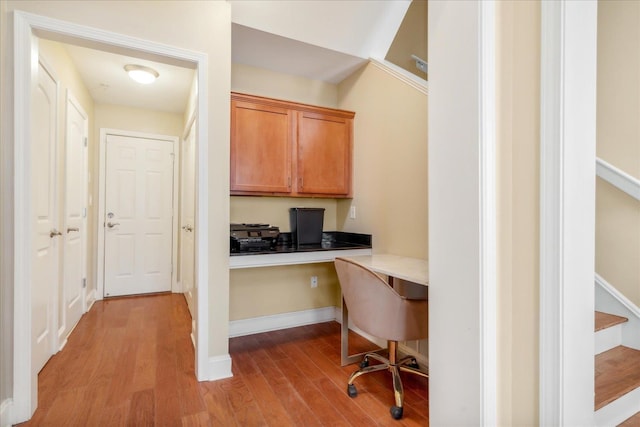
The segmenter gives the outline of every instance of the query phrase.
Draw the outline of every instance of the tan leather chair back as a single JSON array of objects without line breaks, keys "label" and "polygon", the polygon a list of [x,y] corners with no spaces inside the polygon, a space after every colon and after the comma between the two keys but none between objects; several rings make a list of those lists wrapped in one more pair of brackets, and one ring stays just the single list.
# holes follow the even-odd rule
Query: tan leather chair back
[{"label": "tan leather chair back", "polygon": [[348,259],[336,258],[335,266],[342,289],[343,296],[349,311],[349,317],[357,327],[369,334],[386,340],[401,341],[428,338],[428,302],[424,300],[409,300],[401,296],[376,273],[361,265]]}]

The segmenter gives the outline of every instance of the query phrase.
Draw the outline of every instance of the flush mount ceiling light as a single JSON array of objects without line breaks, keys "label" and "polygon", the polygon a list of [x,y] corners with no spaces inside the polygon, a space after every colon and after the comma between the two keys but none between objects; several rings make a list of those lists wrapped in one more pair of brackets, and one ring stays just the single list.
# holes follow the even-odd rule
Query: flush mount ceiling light
[{"label": "flush mount ceiling light", "polygon": [[127,72],[130,78],[137,82],[144,84],[149,84],[155,81],[155,79],[159,77],[159,73],[155,70],[149,67],[139,65],[129,64],[124,66],[125,71]]}]

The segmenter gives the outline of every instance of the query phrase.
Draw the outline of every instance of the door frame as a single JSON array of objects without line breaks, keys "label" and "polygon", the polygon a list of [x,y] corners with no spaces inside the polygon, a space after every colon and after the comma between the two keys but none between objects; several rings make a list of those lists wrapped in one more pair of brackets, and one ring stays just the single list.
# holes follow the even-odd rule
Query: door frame
[{"label": "door frame", "polygon": [[[83,233],[81,239],[81,245],[83,254],[82,267],[82,275],[85,280],[84,285],[81,291],[81,308],[82,314],[86,313],[88,309],[88,299],[86,286],[88,259],[87,255],[88,217],[88,176],[89,172],[88,167],[88,143],[85,143],[83,150],[83,164],[82,168],[83,178],[83,196],[84,213],[82,224]],[[65,160],[63,188],[65,189],[64,197],[62,201],[64,204],[62,223],[63,230],[67,230],[67,199],[66,189],[68,180],[68,170],[67,157],[68,159],[69,125],[68,120],[70,107],[76,108],[86,123],[84,131],[88,142],[89,134],[88,115],[73,93],[67,88],[65,100],[65,121],[64,144],[64,156]],[[60,319],[58,319],[57,340],[58,338],[58,352],[66,345],[68,336],[75,325],[71,326],[67,331],[67,320],[65,315],[64,323],[66,336],[62,340],[60,333]],[[64,286],[65,270],[65,254],[63,249],[61,258],[62,276],[62,286]],[[62,291],[63,303],[66,311],[66,292]],[[67,233],[63,232],[65,237],[64,246],[66,242]]]},{"label": "door frame", "polygon": [[[13,423],[29,420],[37,406],[37,373],[31,372],[31,300],[32,264],[30,259],[32,246],[29,240],[22,237],[32,235],[30,190],[32,166],[30,143],[31,102],[30,97],[34,66],[32,53],[37,52],[37,37],[47,37],[58,40],[75,41],[126,50],[133,53],[153,55],[193,65],[196,71],[198,94],[195,108],[199,117],[208,117],[208,54],[174,47],[112,32],[20,11],[13,11],[14,45],[14,138],[13,142],[14,164],[14,193],[23,197],[15,197],[13,210],[14,226],[14,267],[13,288],[14,296],[13,331]],[[196,376],[200,380],[209,379],[208,357],[209,325],[208,296],[209,254],[208,151],[209,125],[207,120],[200,120],[198,124],[196,144],[197,163],[196,172],[197,191],[196,225],[200,231],[196,236],[196,252],[197,314],[196,318],[197,326],[195,361]]]},{"label": "door frame", "polygon": [[540,223],[539,398],[539,424],[544,425],[594,425],[594,363],[593,350],[595,247],[595,187],[597,27],[597,2],[577,2],[562,0],[541,3],[541,26]]},{"label": "door frame", "polygon": [[99,149],[98,200],[97,204],[98,220],[96,227],[97,244],[96,273],[95,281],[96,285],[96,300],[102,300],[104,296],[104,264],[105,224],[104,210],[106,194],[106,140],[109,135],[149,139],[168,142],[172,142],[173,155],[172,200],[172,253],[171,292],[181,292],[177,282],[177,264],[178,254],[177,250],[178,234],[178,206],[179,182],[178,177],[179,171],[178,164],[180,160],[179,145],[179,137],[107,128],[100,128],[100,134]]}]

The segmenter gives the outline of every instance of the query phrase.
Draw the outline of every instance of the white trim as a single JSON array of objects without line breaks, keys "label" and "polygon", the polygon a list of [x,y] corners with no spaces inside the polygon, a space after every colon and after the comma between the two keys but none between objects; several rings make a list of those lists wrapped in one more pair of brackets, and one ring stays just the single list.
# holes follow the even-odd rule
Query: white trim
[{"label": "white trim", "polygon": [[[609,293],[616,300],[630,312],[630,314],[640,319],[640,308],[636,305],[596,272],[595,277],[595,283]],[[628,315],[626,312],[624,316]]]},{"label": "white trim", "polygon": [[229,378],[233,376],[232,371],[232,360],[229,354],[226,355],[211,357],[208,358],[207,369],[207,375],[206,380],[213,381],[221,379]]},{"label": "white trim", "polygon": [[496,209],[495,180],[496,158],[495,37],[496,25],[494,1],[472,2],[437,2],[429,3],[429,128],[429,154],[428,158],[429,182],[429,309],[430,423],[434,425],[495,425],[497,414],[497,359],[495,314],[497,310],[496,251]]},{"label": "white trim", "polygon": [[610,427],[619,425],[634,414],[640,411],[640,388],[638,388],[624,395],[595,412],[595,425],[599,427]]},{"label": "white trim", "polygon": [[496,177],[497,165],[496,148],[497,144],[496,135],[497,111],[496,88],[497,83],[496,66],[496,1],[481,1],[480,10],[480,104],[479,108],[480,118],[480,238],[480,348],[481,365],[480,394],[480,419],[483,426],[497,425],[497,380],[498,376],[497,361],[497,315],[498,309],[497,286],[497,222]]},{"label": "white trim", "polygon": [[[201,381],[207,379],[207,362],[209,358],[209,240],[209,201],[208,174],[209,127],[207,119],[197,119],[196,124],[196,198],[195,222],[194,227],[198,231],[195,235],[195,266],[194,285],[196,300],[196,346],[195,355],[196,377]],[[195,117],[208,118],[208,56],[203,54],[198,56],[197,79],[197,105]]]},{"label": "white trim", "polygon": [[86,312],[89,312],[93,306],[96,301],[96,291],[97,290],[93,289],[87,293],[86,302],[87,300],[87,307]]},{"label": "white trim", "polygon": [[31,198],[31,170],[32,166],[30,148],[31,132],[30,128],[31,118],[31,86],[37,64],[37,59],[32,63],[32,44],[36,38],[32,37],[31,25],[22,13],[14,12],[14,185],[14,195],[20,194],[25,196],[14,198],[14,270],[13,369],[13,384],[14,422],[20,422],[29,419],[37,407],[37,375],[31,372],[32,346],[31,339],[31,292],[32,274],[31,270],[32,230],[31,217],[32,213]]},{"label": "white trim", "polygon": [[[13,380],[14,424],[29,419],[37,404],[37,375],[31,372],[31,290],[31,239],[25,237],[32,234],[30,193],[31,159],[29,145],[30,137],[32,62],[31,45],[34,31],[47,36],[120,47],[129,50],[132,54],[141,53],[162,56],[182,65],[196,65],[198,84],[197,116],[208,117],[208,55],[124,35],[19,11],[13,11],[14,41],[14,136],[13,140],[14,164],[14,181],[13,194],[23,196],[14,198],[14,259]],[[208,260],[209,256],[208,235],[209,208],[208,201],[208,120],[199,120],[198,125],[196,147],[200,159],[196,173],[198,186],[196,199],[198,204],[197,226],[204,238],[196,240],[196,281],[199,294],[197,300],[198,317],[196,361],[196,375],[199,380],[205,380],[209,371],[208,350],[209,331],[208,318]]]},{"label": "white trim", "polygon": [[332,306],[328,307],[272,315],[262,316],[253,318],[231,321],[229,323],[229,336],[230,338],[260,333],[324,322],[336,320],[336,308]]},{"label": "white trim", "polygon": [[637,200],[640,200],[640,180],[605,161],[599,158],[596,158],[596,172],[597,176],[603,179],[619,189]]},{"label": "white trim", "polygon": [[12,420],[12,411],[13,403],[12,399],[6,399],[0,403],[0,427],[11,427],[13,423]]},{"label": "white trim", "polygon": [[232,256],[229,257],[229,269],[247,268],[277,266],[305,264],[314,263],[333,262],[336,257],[345,257],[371,255],[373,249],[367,248],[365,249],[353,249],[326,251],[317,251],[271,254],[242,255]]},{"label": "white trim", "polygon": [[413,74],[406,70],[386,60],[371,58],[369,60],[371,64],[384,71],[426,95],[428,95],[428,82],[418,76]]},{"label": "white trim", "polygon": [[98,219],[96,233],[98,244],[96,251],[96,298],[104,299],[104,269],[105,219],[104,208],[106,201],[106,140],[109,135],[156,140],[160,141],[171,142],[174,156],[172,175],[173,196],[172,205],[172,253],[171,292],[178,292],[177,279],[177,237],[179,225],[178,202],[179,138],[175,136],[163,135],[107,128],[101,128],[99,145],[98,200],[97,205]]},{"label": "white trim", "polygon": [[596,103],[595,92],[597,3],[562,1],[542,2],[541,111],[540,203],[540,356],[539,421],[541,425],[593,425],[594,362],[593,351],[594,293],[591,284],[594,270],[595,200],[594,176],[595,172],[595,119]]}]

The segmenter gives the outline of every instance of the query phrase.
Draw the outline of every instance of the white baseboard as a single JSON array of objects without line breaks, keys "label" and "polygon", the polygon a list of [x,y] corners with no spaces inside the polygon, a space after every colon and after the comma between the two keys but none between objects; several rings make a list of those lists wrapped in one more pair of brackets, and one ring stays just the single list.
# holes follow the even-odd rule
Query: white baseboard
[{"label": "white baseboard", "polygon": [[640,411],[640,388],[632,391],[624,395],[595,412],[595,425],[598,427],[615,427],[636,413]]},{"label": "white baseboard", "polygon": [[335,307],[325,307],[321,308],[259,317],[232,321],[229,322],[229,338],[236,337],[271,331],[306,325],[330,321],[335,320]]},{"label": "white baseboard", "polygon": [[86,302],[87,308],[86,312],[90,311],[90,310],[95,302],[96,302],[96,291],[97,290],[93,289],[88,294],[86,298]]},{"label": "white baseboard", "polygon": [[10,427],[12,424],[12,411],[13,403],[12,399],[6,399],[0,403],[0,427]]},{"label": "white baseboard", "polygon": [[229,378],[233,376],[231,367],[232,365],[232,360],[229,354],[222,356],[210,357],[208,361],[208,373],[207,378],[211,381]]}]

